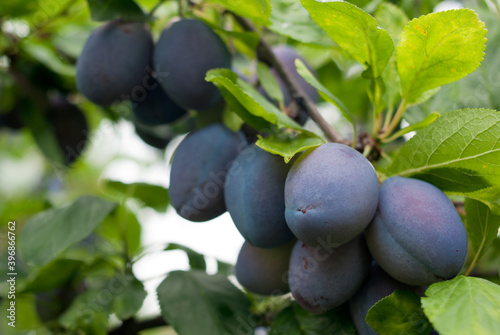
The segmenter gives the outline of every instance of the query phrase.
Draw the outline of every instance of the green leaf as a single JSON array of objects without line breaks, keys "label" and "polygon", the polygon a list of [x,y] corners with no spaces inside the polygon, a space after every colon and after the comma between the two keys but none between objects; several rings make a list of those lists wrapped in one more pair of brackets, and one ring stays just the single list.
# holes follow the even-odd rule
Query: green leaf
[{"label": "green leaf", "polygon": [[110,191],[117,193],[121,196],[129,198],[134,198],[140,201],[144,205],[152,208],[159,212],[165,212],[168,207],[169,201],[169,197],[168,190],[161,186],[144,183],[134,183],[128,184],[117,181],[107,180],[105,182],[105,188]]},{"label": "green leaf", "polygon": [[207,72],[206,80],[213,83],[218,87],[232,111],[236,113],[246,122],[251,126],[259,130],[266,129],[269,131],[272,124],[280,128],[286,127],[303,131],[302,127],[278,109],[258,92],[249,84],[238,78],[237,74],[230,70],[226,69],[215,69]]},{"label": "green leaf", "polygon": [[107,21],[120,18],[125,20],[136,21],[143,21],[147,20],[147,17],[142,10],[134,0],[87,0],[91,13],[92,20],[97,21]]},{"label": "green leaf", "polygon": [[386,30],[389,35],[396,45],[399,43],[404,28],[408,23],[409,19],[404,11],[400,8],[393,4],[389,2],[383,2],[378,6],[374,15],[378,23],[382,28]]},{"label": "green leaf", "polygon": [[384,335],[397,335],[401,334],[414,335],[424,335],[428,334],[432,331],[432,327],[425,315],[421,307],[420,298],[415,292],[408,290],[403,290],[397,289],[391,294],[378,302],[370,308],[366,317],[366,321],[371,328],[379,334]]},{"label": "green leaf", "polygon": [[112,312],[116,314],[119,319],[124,320],[134,316],[138,312],[142,306],[147,294],[143,284],[138,280],[135,277],[129,276],[128,282],[124,288],[115,296],[113,301]]},{"label": "green leaf", "polygon": [[[380,26],[386,30],[392,39],[395,45],[399,43],[402,31],[409,20],[407,16],[403,10],[391,3],[387,2],[382,2],[378,7],[374,15]],[[385,69],[381,75],[385,85],[384,100],[389,110],[392,110],[400,98],[401,85],[396,62],[396,53],[393,53]]]},{"label": "green leaf", "polygon": [[201,270],[206,271],[206,263],[204,255],[201,254],[193,250],[192,249],[182,245],[174,243],[170,243],[165,247],[164,251],[179,250],[184,251],[188,257],[190,267],[193,269]]},{"label": "green leaf", "polygon": [[335,309],[322,314],[315,314],[307,312],[296,303],[291,304],[293,305],[287,307],[278,313],[272,324],[270,335],[325,335],[336,334],[355,335],[356,331],[348,314],[345,310],[339,309]]},{"label": "green leaf", "polygon": [[231,264],[220,260],[217,260],[217,273],[229,276],[234,274],[234,265]]},{"label": "green leaf", "polygon": [[84,263],[80,260],[66,259],[57,259],[41,268],[31,273],[22,291],[23,293],[48,291],[54,288],[63,287],[71,281],[78,272]]},{"label": "green leaf", "polygon": [[271,25],[267,28],[281,35],[286,36],[303,43],[324,45],[329,46],[333,43],[328,36],[312,19],[309,14],[299,2],[295,0],[271,0],[272,11],[270,21],[271,19]]},{"label": "green leaf", "polygon": [[[219,274],[209,275],[202,271],[194,270],[189,272],[179,271],[171,272],[158,288],[157,293],[162,315],[174,328],[177,333],[184,335],[213,334],[253,334],[253,326],[249,311],[250,303],[241,291],[231,284],[225,276]],[[197,317],[193,323],[193,316]]]},{"label": "green leaf", "polygon": [[425,294],[426,296],[421,299],[423,308],[425,313],[436,329],[442,335],[491,334],[500,334],[500,297],[500,286],[481,278],[458,276],[452,280],[435,283],[428,288]]},{"label": "green leaf", "polygon": [[457,80],[473,72],[480,64],[483,59],[486,40],[486,31],[484,23],[480,21],[476,13],[468,9],[462,9],[429,14],[413,20],[406,26],[397,49],[397,64],[401,81],[402,95],[408,105],[414,103],[424,92]]},{"label": "green leaf", "polygon": [[25,124],[30,131],[36,143],[42,152],[50,161],[61,165],[64,161],[63,153],[60,147],[56,137],[54,128],[52,126],[44,116],[44,113],[40,106],[35,106],[32,101],[27,99],[21,102],[21,117],[23,124]]},{"label": "green leaf", "polygon": [[221,0],[207,0],[203,3],[210,4],[214,4],[219,5],[228,10],[246,18],[248,18],[255,22],[266,26],[270,24],[269,18],[271,14],[271,9],[270,0],[247,0],[243,1]]},{"label": "green leaf", "polygon": [[126,242],[127,253],[130,257],[136,254],[140,248],[141,244],[141,226],[135,214],[123,206],[119,206],[115,211],[104,220],[98,229],[97,232],[109,242],[118,250],[121,252],[125,249],[124,245]]},{"label": "green leaf", "polygon": [[387,32],[379,27],[377,21],[371,16],[356,6],[346,2],[337,1],[329,2],[318,2],[314,0],[301,0],[302,4],[306,8],[313,19],[339,46],[350,53],[353,58],[365,66],[372,77],[376,78],[381,75],[389,60],[394,50],[394,44]]},{"label": "green leaf", "polygon": [[465,199],[465,207],[466,217],[465,224],[471,247],[477,256],[476,257],[478,260],[482,256],[487,248],[497,236],[500,225],[500,216],[492,214],[490,209],[484,204],[478,201],[471,199]]},{"label": "green leaf", "polygon": [[30,219],[26,224],[20,235],[22,253],[27,264],[38,266],[44,265],[52,260],[61,252],[68,247],[80,241],[89,235],[104,219],[116,206],[115,203],[109,202],[93,196],[83,196],[68,206],[56,209],[50,209],[39,213]]},{"label": "green leaf", "polygon": [[244,123],[244,121],[239,117],[237,113],[232,112],[227,106],[223,111],[222,116],[222,121],[225,126],[229,129],[235,132],[239,131]]},{"label": "green leaf", "polygon": [[421,179],[434,184],[445,192],[462,195],[485,202],[495,214],[500,214],[500,168],[498,164],[500,160],[500,112],[492,110],[480,109],[465,109],[448,113],[439,118],[428,127],[420,131],[402,147],[399,153],[387,170],[387,176],[396,175]]},{"label": "green leaf", "polygon": [[281,155],[284,159],[287,164],[297,153],[310,148],[315,148],[326,142],[323,139],[314,134],[308,132],[297,134],[293,134],[286,132],[285,133],[274,134],[264,138],[260,137],[255,144],[264,150],[265,150],[271,153]]},{"label": "green leaf", "polygon": [[429,115],[423,120],[417,123],[413,124],[398,131],[388,138],[381,141],[384,143],[390,142],[410,132],[419,130],[424,128],[428,126],[433,123],[436,119],[440,117],[440,113],[432,113]]},{"label": "green leaf", "polygon": [[316,89],[322,98],[335,106],[340,110],[343,115],[353,126],[354,133],[355,131],[355,124],[354,117],[341,101],[335,96],[325,87],[319,82],[300,59],[295,59],[295,65],[299,74],[312,86]]},{"label": "green leaf", "polygon": [[272,73],[267,65],[261,62],[257,63],[257,74],[261,85],[264,89],[271,99],[278,102],[280,106],[284,104],[284,96],[280,86],[276,78]]}]

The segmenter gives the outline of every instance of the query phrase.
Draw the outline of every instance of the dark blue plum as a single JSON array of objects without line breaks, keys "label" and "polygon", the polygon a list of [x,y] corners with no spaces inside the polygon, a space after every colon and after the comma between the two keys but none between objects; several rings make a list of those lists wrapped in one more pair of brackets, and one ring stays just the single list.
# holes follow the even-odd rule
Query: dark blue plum
[{"label": "dark blue plum", "polygon": [[169,192],[171,202],[179,215],[191,221],[205,221],[215,218],[226,211],[224,200],[224,185],[229,167],[240,151],[246,147],[246,141],[242,132],[234,133],[221,124],[213,124],[188,135],[181,143],[177,149],[172,161]]},{"label": "dark blue plum", "polygon": [[115,20],[105,24],[94,31],[85,44],[77,63],[76,83],[79,91],[95,104],[105,106],[145,93],[144,81],[151,78],[147,71],[150,65],[153,46],[152,36],[145,23],[131,22],[125,22],[121,20]]},{"label": "dark blue plum", "polygon": [[300,241],[296,242],[290,258],[289,283],[292,294],[298,303],[306,310],[313,313],[323,313],[348,301],[358,290],[369,273],[371,258],[363,238],[361,235],[338,247],[327,246],[323,247],[311,247]]},{"label": "dark blue plum", "polygon": [[438,281],[455,277],[460,271],[464,263],[467,252],[467,235],[462,222],[453,204],[441,190],[426,182],[415,179],[398,177],[391,177],[384,181],[380,189],[380,197],[377,212],[372,222],[366,230],[366,240],[373,257],[377,262],[389,275],[398,280],[409,285],[420,286],[428,285]]},{"label": "dark blue plum", "polygon": [[289,292],[288,279],[287,279],[290,257],[291,252],[296,240],[292,240],[287,243],[278,247],[265,249],[256,247],[246,242],[242,246],[235,267],[235,274],[239,283],[249,291],[257,294],[268,295],[281,295]]},{"label": "dark blue plum", "polygon": [[376,211],[379,193],[379,185],[375,171],[369,161],[357,151],[345,145],[330,143],[326,143],[315,149],[309,151],[300,156],[291,168],[286,179],[285,190],[286,220],[291,230],[297,238],[310,245],[317,246],[321,240],[339,245],[347,242],[359,234],[366,228]]},{"label": "dark blue plum", "polygon": [[232,67],[230,54],[222,40],[203,22],[195,19],[182,19],[171,24],[161,34],[154,51],[154,66],[159,76],[159,80],[167,93],[178,105],[186,109],[206,110],[216,105],[221,100],[221,95],[216,86],[209,82],[205,81],[206,72],[211,69]]},{"label": "dark blue plum", "polygon": [[153,89],[147,91],[145,97],[140,101],[133,101],[134,122],[146,125],[153,126],[171,123],[179,119],[187,113],[187,111],[176,104],[172,101],[159,84],[155,81],[152,85]]},{"label": "dark blue plum", "polygon": [[284,187],[287,174],[291,164],[286,164],[281,156],[272,154],[260,148],[253,144],[239,154],[230,168],[224,191],[226,207],[230,214],[237,228],[247,242],[255,246],[263,248],[272,248],[283,244],[290,240],[293,236],[285,220],[284,212],[285,208],[284,197]]}]

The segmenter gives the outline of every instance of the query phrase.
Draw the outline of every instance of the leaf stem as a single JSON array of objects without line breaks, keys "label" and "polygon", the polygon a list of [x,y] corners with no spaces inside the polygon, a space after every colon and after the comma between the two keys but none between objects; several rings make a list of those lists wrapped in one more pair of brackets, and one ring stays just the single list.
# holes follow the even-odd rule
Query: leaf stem
[{"label": "leaf stem", "polygon": [[482,242],[473,260],[469,266],[464,274],[464,276],[468,276],[474,268],[476,265],[479,259],[479,256],[484,246],[485,241],[484,237],[482,241]]},{"label": "leaf stem", "polygon": [[[283,81],[292,98],[299,106],[304,108],[312,119],[320,128],[331,142],[350,145],[350,141],[346,139],[331,126],[321,115],[318,111],[314,103],[305,93],[282,63],[277,58],[273,52],[269,44],[261,37],[260,42],[257,48],[257,57],[261,60],[267,63],[275,69]],[[257,32],[255,26],[247,19],[231,13],[244,30],[253,32]]]},{"label": "leaf stem", "polygon": [[407,100],[403,99],[400,104],[394,116],[387,129],[385,129],[383,133],[378,138],[382,139],[386,138],[391,135],[391,134],[400,122],[405,112],[407,107],[406,101]]},{"label": "leaf stem", "polygon": [[373,103],[373,125],[372,134],[375,138],[378,134],[380,130],[382,122],[382,115],[381,111],[378,110],[379,103],[381,96],[381,92],[380,87],[377,80],[373,78],[374,82],[374,86],[373,99],[372,105]]}]

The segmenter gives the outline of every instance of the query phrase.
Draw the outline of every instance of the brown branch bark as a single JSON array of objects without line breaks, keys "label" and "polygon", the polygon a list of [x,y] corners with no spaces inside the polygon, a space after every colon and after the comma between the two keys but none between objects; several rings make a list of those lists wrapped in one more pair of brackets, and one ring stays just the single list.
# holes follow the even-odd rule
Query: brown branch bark
[{"label": "brown branch bark", "polygon": [[[275,69],[283,81],[293,100],[300,106],[305,109],[311,118],[320,128],[331,142],[340,143],[349,145],[350,141],[342,137],[321,115],[318,111],[313,101],[308,97],[289,72],[277,58],[273,52],[269,44],[261,37],[257,50],[257,55],[258,59],[268,64]],[[252,23],[247,19],[231,13],[242,28],[247,31],[256,32],[256,29]]]}]

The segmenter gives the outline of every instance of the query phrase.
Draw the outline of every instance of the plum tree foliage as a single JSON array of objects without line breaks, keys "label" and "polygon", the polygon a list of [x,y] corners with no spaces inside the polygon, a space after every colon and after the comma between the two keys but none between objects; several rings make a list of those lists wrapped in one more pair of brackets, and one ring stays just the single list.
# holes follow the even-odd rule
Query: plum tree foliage
[{"label": "plum tree foliage", "polygon": [[[184,335],[309,334],[442,334],[500,334],[500,164],[500,72],[499,1],[440,1],[198,0],[194,1],[96,0],[57,2],[57,11],[22,1],[0,3],[0,144],[3,148],[0,171],[18,168],[14,162],[37,158],[34,143],[45,157],[37,184],[17,192],[1,190],[0,217],[17,222],[16,235],[8,234],[2,246],[5,273],[16,273],[16,316],[6,315],[18,327],[3,322],[0,333],[136,334],[143,331]],[[141,229],[150,216],[141,211],[145,207],[206,225],[220,216],[231,221],[245,240],[234,265],[200,254],[198,249],[172,243],[160,247],[142,244]],[[170,173],[168,187],[141,182],[131,183],[101,179],[104,169],[93,156],[100,135],[120,124],[130,126],[141,140],[159,153]],[[147,280],[139,280],[136,263],[143,257],[173,250],[187,254],[190,270],[166,272],[156,291],[160,315],[146,320],[140,311],[147,296]],[[24,178],[25,173],[0,174],[0,184]],[[4,285],[2,308],[11,306],[14,297]]]}]

